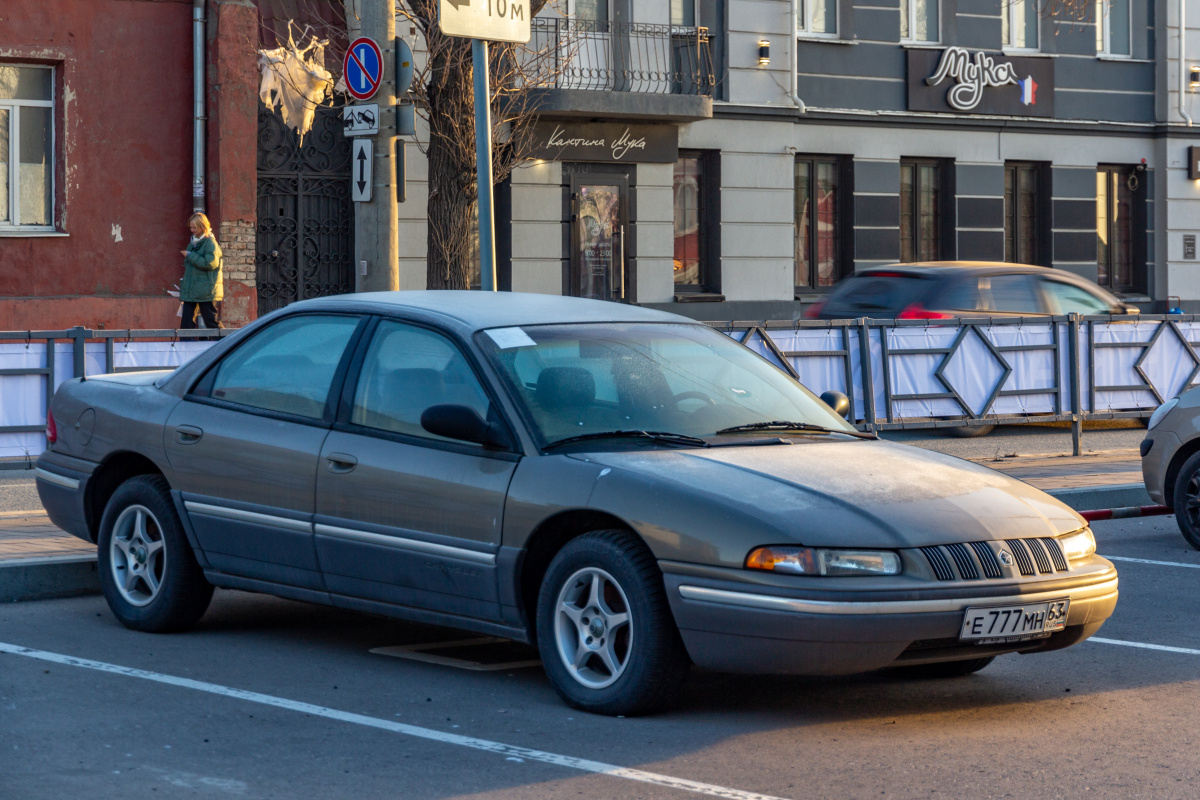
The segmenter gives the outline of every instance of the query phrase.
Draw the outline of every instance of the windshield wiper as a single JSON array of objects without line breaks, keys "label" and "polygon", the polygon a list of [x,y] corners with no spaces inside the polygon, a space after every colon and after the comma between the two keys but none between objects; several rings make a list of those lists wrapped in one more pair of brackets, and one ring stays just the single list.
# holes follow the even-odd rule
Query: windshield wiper
[{"label": "windshield wiper", "polygon": [[752,423],[729,427],[716,431],[716,435],[742,432],[763,431],[779,431],[794,430],[824,433],[840,433],[866,439],[873,439],[877,438],[874,434],[866,433],[855,430],[849,431],[829,428],[811,423],[778,420]]},{"label": "windshield wiper", "polygon": [[705,447],[709,446],[708,442],[701,438],[677,433],[640,430],[617,430],[577,435],[553,441],[545,445],[544,449],[547,449],[571,443],[590,440],[612,438],[643,438],[675,444],[701,446]]}]

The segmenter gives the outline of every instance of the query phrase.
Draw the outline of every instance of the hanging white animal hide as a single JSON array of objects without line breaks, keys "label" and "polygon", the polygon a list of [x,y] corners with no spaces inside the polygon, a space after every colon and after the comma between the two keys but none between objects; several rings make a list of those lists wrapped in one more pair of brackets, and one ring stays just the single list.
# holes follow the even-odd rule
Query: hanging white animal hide
[{"label": "hanging white animal hide", "polygon": [[297,132],[301,141],[312,128],[316,109],[333,91],[332,75],[324,66],[324,48],[328,41],[315,39],[302,49],[296,46],[290,30],[288,44],[272,49],[259,51],[259,65],[262,76],[260,86],[260,99],[269,108],[279,107],[284,124]]}]

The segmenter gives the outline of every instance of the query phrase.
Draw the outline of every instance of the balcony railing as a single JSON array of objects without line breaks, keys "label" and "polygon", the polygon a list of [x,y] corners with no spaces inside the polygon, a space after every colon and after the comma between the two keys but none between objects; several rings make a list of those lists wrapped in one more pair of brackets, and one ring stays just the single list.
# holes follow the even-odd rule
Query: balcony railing
[{"label": "balcony railing", "polygon": [[539,62],[537,71],[539,88],[573,89],[701,96],[711,96],[715,85],[707,28],[555,18],[534,18],[530,48]]}]

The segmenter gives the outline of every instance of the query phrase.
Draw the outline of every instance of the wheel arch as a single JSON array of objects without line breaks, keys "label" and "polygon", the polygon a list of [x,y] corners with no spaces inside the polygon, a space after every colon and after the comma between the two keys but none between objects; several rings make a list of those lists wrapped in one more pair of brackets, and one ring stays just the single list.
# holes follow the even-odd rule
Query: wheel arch
[{"label": "wheel arch", "polygon": [[592,509],[573,509],[558,512],[539,523],[527,540],[516,578],[518,602],[529,632],[530,640],[536,642],[536,614],[537,600],[542,581],[551,562],[559,551],[570,541],[589,532],[603,530],[627,530],[645,543],[632,525],[611,513]]},{"label": "wheel arch", "polygon": [[131,451],[121,451],[111,455],[97,468],[88,481],[85,499],[85,511],[89,534],[93,542],[98,540],[100,524],[105,509],[111,496],[121,484],[133,477],[147,474],[165,477],[164,471],[153,461],[144,455]]},{"label": "wheel arch", "polygon": [[1163,489],[1166,505],[1174,507],[1174,489],[1180,471],[1187,460],[1200,451],[1200,437],[1196,437],[1184,443],[1177,451],[1170,462],[1164,478]]}]

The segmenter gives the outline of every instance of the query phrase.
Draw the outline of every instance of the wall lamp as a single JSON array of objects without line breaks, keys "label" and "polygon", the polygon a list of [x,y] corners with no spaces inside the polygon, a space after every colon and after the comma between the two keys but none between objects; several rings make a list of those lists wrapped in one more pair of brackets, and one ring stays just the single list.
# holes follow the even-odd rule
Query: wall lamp
[{"label": "wall lamp", "polygon": [[1193,65],[1189,69],[1189,80],[1190,88],[1193,92],[1200,88],[1200,66]]},{"label": "wall lamp", "polygon": [[[758,41],[758,63],[760,67],[765,67],[770,65],[770,42],[766,39]],[[1200,76],[1197,76],[1197,81],[1200,82]]]}]

